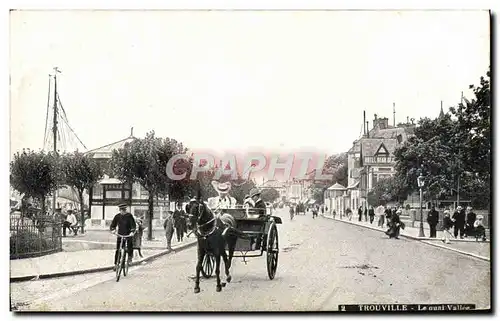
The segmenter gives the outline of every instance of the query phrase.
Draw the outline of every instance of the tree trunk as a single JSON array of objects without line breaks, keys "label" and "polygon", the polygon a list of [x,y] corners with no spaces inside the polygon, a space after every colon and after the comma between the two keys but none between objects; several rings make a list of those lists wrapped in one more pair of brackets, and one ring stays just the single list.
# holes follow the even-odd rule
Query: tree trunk
[{"label": "tree trunk", "polygon": [[153,219],[154,201],[154,195],[153,193],[148,191],[149,196],[148,197],[148,214],[149,218],[148,223],[148,239],[150,242],[153,238],[153,227],[152,223]]},{"label": "tree trunk", "polygon": [[81,191],[79,190],[78,192],[80,201],[80,205],[81,223],[81,234],[84,234],[85,219],[84,212],[84,205],[83,194],[83,190]]}]

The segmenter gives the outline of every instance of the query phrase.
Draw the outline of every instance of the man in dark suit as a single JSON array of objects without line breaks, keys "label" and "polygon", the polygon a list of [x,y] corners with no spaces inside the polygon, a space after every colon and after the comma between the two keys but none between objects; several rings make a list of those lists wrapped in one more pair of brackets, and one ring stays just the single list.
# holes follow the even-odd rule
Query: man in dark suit
[{"label": "man in dark suit", "polygon": [[431,210],[428,213],[427,217],[427,221],[429,225],[430,229],[430,236],[431,238],[435,238],[436,236],[436,227],[438,223],[439,219],[439,215],[434,206],[433,206]]},{"label": "man in dark suit", "polygon": [[463,206],[458,206],[452,217],[452,221],[454,222],[454,233],[455,239],[460,233],[460,237],[462,240],[464,236],[465,218],[466,220],[465,212],[462,207]]},{"label": "man in dark suit", "polygon": [[254,204],[254,208],[259,215],[262,216],[266,215],[267,211],[267,207],[265,203],[261,198],[261,193],[257,188],[253,188],[250,192],[249,197],[253,200]]},{"label": "man in dark suit", "polygon": [[466,210],[466,217],[465,232],[465,236],[475,236],[474,228],[474,224],[476,220],[476,214],[472,211],[472,207],[468,206]]}]

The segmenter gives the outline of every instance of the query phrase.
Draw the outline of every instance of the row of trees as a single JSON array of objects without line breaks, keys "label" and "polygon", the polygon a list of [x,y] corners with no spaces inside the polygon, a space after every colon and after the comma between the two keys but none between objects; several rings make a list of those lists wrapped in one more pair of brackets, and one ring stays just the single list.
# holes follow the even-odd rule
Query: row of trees
[{"label": "row of trees", "polygon": [[[331,175],[331,179],[327,180],[314,180],[312,186],[311,184],[313,199],[320,203],[320,204],[324,202],[324,193],[326,189],[336,182],[344,186],[347,186],[348,180],[348,158],[347,153],[339,153],[341,154],[332,155],[328,157],[325,161],[323,169],[323,174]],[[314,172],[310,178],[310,179],[314,179]]]},{"label": "row of trees", "polygon": [[415,128],[415,136],[411,137],[403,146],[395,150],[396,166],[396,174],[393,178],[380,181],[374,188],[369,197],[375,205],[379,200],[386,201],[395,201],[405,199],[407,194],[417,189],[417,177],[422,174],[425,180],[425,197],[429,200],[437,200],[446,198],[458,194],[472,201],[472,206],[476,208],[488,207],[490,203],[491,169],[491,105],[490,74],[488,70],[486,77],[481,77],[479,86],[471,85],[474,95],[472,100],[465,99],[455,108],[450,108],[448,113],[435,119],[424,118],[420,120]]},{"label": "row of trees", "polygon": [[[82,221],[82,233],[84,224],[83,205],[85,192],[89,193],[92,187],[103,177],[104,173],[117,178],[127,184],[138,183],[148,191],[148,213],[149,221],[148,238],[152,239],[152,223],[154,199],[159,196],[164,197],[168,195],[171,201],[184,201],[195,195],[199,189],[205,199],[217,195],[211,183],[215,176],[217,168],[213,168],[206,172],[199,173],[197,180],[190,180],[194,160],[176,160],[173,170],[174,174],[186,173],[184,180],[174,180],[168,177],[166,170],[168,162],[174,155],[187,153],[187,149],[182,143],[170,138],[164,138],[156,137],[153,130],[142,139],[138,139],[126,144],[122,149],[114,150],[110,161],[105,167],[90,156],[77,152],[70,154],[57,155],[53,153],[37,152],[26,150],[16,154],[10,165],[10,179],[12,187],[22,194],[27,198],[33,198],[41,204],[42,213],[46,213],[46,198],[60,186],[64,185],[74,188],[79,197]],[[232,181],[232,189],[231,193],[241,204],[244,198],[255,185],[253,181],[240,178]],[[273,189],[265,189],[262,193],[262,198],[266,201],[271,202],[279,198],[279,193]],[[218,181],[226,181],[231,178],[223,175]]]},{"label": "row of trees", "polygon": [[[13,188],[23,195],[23,200],[32,199],[41,205],[42,215],[46,214],[46,200],[48,196],[56,190],[58,186],[64,185],[74,189],[78,195],[80,203],[82,233],[84,228],[84,193],[89,191],[94,185],[103,175],[103,171],[100,165],[91,158],[77,152],[70,154],[57,155],[52,152],[46,153],[44,151],[36,152],[25,148],[23,151],[15,154],[13,160],[10,165],[10,181]],[[24,209],[20,212],[24,215]]]}]

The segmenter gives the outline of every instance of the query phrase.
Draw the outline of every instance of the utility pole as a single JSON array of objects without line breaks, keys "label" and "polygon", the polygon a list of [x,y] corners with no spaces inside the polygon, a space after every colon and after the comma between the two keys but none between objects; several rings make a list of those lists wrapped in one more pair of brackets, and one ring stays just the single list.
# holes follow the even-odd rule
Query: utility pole
[{"label": "utility pole", "polygon": [[[57,73],[60,72],[57,67],[54,67],[54,102],[53,109],[54,107],[53,116],[53,150],[56,157],[57,155]],[[56,205],[56,199],[57,187],[53,194],[53,202],[52,207],[53,213],[55,213]]]},{"label": "utility pole", "polygon": [[393,127],[396,127],[395,116],[396,112],[395,111],[395,102],[393,102]]},{"label": "utility pole", "polygon": [[[457,191],[457,207],[459,206],[460,202],[460,186],[461,168],[461,158],[460,160],[461,154],[461,150],[460,146],[459,144],[458,148],[458,172]],[[463,104],[463,90],[461,93],[461,104]],[[458,141],[460,145],[460,139],[459,138]],[[461,110],[460,108],[460,112],[461,114]],[[460,119],[459,120],[460,122]]]}]

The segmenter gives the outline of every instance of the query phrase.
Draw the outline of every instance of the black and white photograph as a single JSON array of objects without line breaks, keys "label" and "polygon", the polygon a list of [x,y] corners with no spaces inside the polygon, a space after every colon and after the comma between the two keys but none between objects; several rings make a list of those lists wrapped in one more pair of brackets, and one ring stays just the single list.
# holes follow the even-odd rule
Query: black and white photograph
[{"label": "black and white photograph", "polygon": [[493,204],[491,90],[492,12],[488,10],[188,10],[89,10],[22,9],[10,10],[8,54],[9,138],[10,312],[347,312],[492,312],[492,254]]}]

